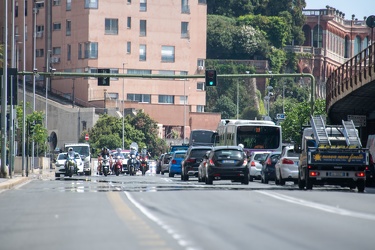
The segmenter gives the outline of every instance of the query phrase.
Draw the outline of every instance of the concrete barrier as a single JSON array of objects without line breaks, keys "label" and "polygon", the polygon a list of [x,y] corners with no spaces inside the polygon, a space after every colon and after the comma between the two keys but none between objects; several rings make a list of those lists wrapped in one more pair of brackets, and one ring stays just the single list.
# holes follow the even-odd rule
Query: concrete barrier
[{"label": "concrete barrier", "polygon": [[[50,159],[51,158],[45,157],[34,157],[34,169],[49,170],[52,166]],[[14,166],[14,173],[18,174],[22,174],[22,158],[21,156],[17,156],[15,157]],[[26,161],[28,161],[24,163],[26,164],[25,169],[28,165],[29,169],[31,169],[31,164],[32,158],[30,157],[26,157]]]}]

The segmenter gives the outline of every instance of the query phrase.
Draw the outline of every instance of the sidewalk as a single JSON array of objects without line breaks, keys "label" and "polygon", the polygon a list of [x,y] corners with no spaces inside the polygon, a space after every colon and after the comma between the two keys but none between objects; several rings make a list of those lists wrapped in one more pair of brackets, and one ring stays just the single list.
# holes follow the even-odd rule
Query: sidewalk
[{"label": "sidewalk", "polygon": [[11,178],[0,178],[0,190],[9,189],[10,189],[25,182],[29,180],[38,179],[49,179],[54,178],[54,169],[34,169],[34,171],[29,173],[28,177],[24,176],[21,175],[23,174],[18,173],[14,174]]}]

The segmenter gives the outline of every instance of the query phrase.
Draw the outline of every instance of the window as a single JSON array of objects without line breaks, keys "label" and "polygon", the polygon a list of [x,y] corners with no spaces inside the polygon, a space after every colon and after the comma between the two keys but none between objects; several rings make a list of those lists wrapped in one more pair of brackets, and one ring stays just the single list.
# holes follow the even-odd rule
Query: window
[{"label": "window", "polygon": [[204,90],[205,83],[203,82],[197,82],[197,90]]},{"label": "window", "polygon": [[174,96],[170,95],[159,95],[158,98],[158,103],[173,104],[174,102]]},{"label": "window", "polygon": [[71,0],[66,0],[66,11],[70,11],[71,9]]},{"label": "window", "polygon": [[127,42],[127,53],[130,54],[131,54],[131,42]]},{"label": "window", "polygon": [[[119,69],[110,69],[110,73],[113,74],[119,74]],[[118,80],[118,77],[111,77],[110,80]]]},{"label": "window", "polygon": [[41,9],[44,8],[44,1],[37,1],[36,3],[35,1],[35,6],[37,9]]},{"label": "window", "polygon": [[202,105],[197,105],[197,111],[195,112],[204,112],[204,106]]},{"label": "window", "polygon": [[198,4],[206,4],[207,2],[207,0],[198,0]]},{"label": "window", "polygon": [[181,0],[181,11],[182,13],[186,13],[188,14],[190,13],[189,0]]},{"label": "window", "polygon": [[145,70],[131,69],[127,69],[127,74],[136,74],[140,75],[145,74],[150,74],[153,72],[150,70]]},{"label": "window", "polygon": [[53,23],[53,30],[61,30],[61,23]]},{"label": "window", "polygon": [[67,46],[67,61],[70,61],[71,59],[71,46],[69,43]]},{"label": "window", "polygon": [[53,6],[60,6],[61,4],[61,0],[53,0]]},{"label": "window", "polygon": [[70,36],[71,34],[71,21],[70,20],[66,20],[66,36]]},{"label": "window", "polygon": [[180,96],[180,104],[187,104],[188,102],[188,96]]},{"label": "window", "polygon": [[200,67],[204,68],[205,65],[204,60],[205,59],[198,59],[197,62],[197,66]]},{"label": "window", "polygon": [[140,46],[139,53],[139,60],[142,61],[146,61],[146,46],[145,44],[141,44]]},{"label": "window", "polygon": [[83,45],[84,44],[80,43],[78,45],[78,59],[83,59]]},{"label": "window", "polygon": [[42,25],[37,25],[36,28],[36,37],[38,38],[42,38],[43,36],[44,30],[44,26]]},{"label": "window", "polygon": [[188,31],[189,25],[188,27],[189,23],[190,22],[181,22],[181,37],[184,38],[189,38],[189,29]]},{"label": "window", "polygon": [[149,94],[127,94],[127,100],[130,101],[145,103],[150,103],[151,101],[151,95]]},{"label": "window", "polygon": [[117,35],[118,33],[118,19],[110,19],[106,18],[105,21],[105,34],[112,34]]},{"label": "window", "polygon": [[140,11],[144,12],[147,11],[147,0],[140,0]]},{"label": "window", "polygon": [[140,20],[140,36],[146,36],[146,20]]},{"label": "window", "polygon": [[61,47],[53,47],[52,52],[53,55],[61,55]]},{"label": "window", "polygon": [[96,42],[89,42],[85,43],[85,58],[91,59],[94,58],[98,58],[98,43]]},{"label": "window", "polygon": [[84,8],[87,9],[97,9],[98,7],[98,0],[85,0],[85,4]]},{"label": "window", "polygon": [[44,55],[44,49],[36,49],[36,57],[43,57]]},{"label": "window", "polygon": [[127,4],[131,4],[131,0],[127,0]]},{"label": "window", "polygon": [[131,29],[131,17],[127,17],[127,28],[130,29]]},{"label": "window", "polygon": [[164,62],[174,62],[175,60],[175,47],[173,46],[162,46],[161,57],[161,61]]}]

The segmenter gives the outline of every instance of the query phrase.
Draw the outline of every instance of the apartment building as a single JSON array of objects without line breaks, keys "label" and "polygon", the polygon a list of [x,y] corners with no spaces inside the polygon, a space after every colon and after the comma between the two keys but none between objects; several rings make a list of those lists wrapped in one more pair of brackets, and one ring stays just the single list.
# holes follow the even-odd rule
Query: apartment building
[{"label": "apartment building", "polygon": [[313,74],[316,80],[317,94],[319,98],[325,98],[325,85],[326,79],[333,71],[344,63],[349,59],[368,47],[373,41],[371,28],[366,25],[366,17],[357,18],[354,14],[347,18],[345,14],[338,9],[327,5],[326,8],[318,9],[307,9],[303,10],[306,20],[303,29],[305,36],[305,43],[301,46],[287,46],[286,50],[301,54],[299,61],[298,68],[300,72]]},{"label": "apartment building", "polygon": [[[125,109],[141,109],[163,126],[166,135],[173,129],[180,129],[181,137],[188,137],[189,129],[202,128],[215,129],[221,114],[204,113],[206,98],[204,78],[142,78],[142,74],[153,74],[173,76],[204,74],[204,67],[206,52],[206,23],[207,9],[206,0],[82,0],[78,1],[68,0],[15,0],[14,12],[15,16],[14,20],[15,36],[13,41],[11,32],[12,22],[11,5],[8,10],[8,41],[15,44],[14,49],[18,68],[22,69],[24,51],[25,53],[25,71],[36,69],[40,72],[54,70],[58,72],[97,73],[106,70],[113,74],[129,74],[141,77],[123,78],[111,77],[109,86],[98,86],[98,79],[91,77],[58,77],[46,78],[41,75],[27,76],[26,83],[49,88],[49,92],[64,96],[83,106],[104,110],[115,109],[121,112]],[[4,29],[2,30],[2,41],[4,36]],[[202,113],[199,117],[193,113]],[[2,17],[0,23],[4,27]],[[4,0],[0,0],[2,7]],[[11,52],[10,45],[7,50]],[[196,127],[190,127],[193,123]],[[183,135],[184,129],[187,134]]]}]

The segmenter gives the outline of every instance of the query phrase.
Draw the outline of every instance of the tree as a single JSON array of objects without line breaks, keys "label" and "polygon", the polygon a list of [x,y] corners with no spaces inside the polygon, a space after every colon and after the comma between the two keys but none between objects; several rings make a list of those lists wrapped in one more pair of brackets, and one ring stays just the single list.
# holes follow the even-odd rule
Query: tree
[{"label": "tree", "polygon": [[222,119],[230,119],[235,118],[236,114],[236,105],[229,97],[225,96],[220,96],[220,97],[217,101],[215,106],[213,110],[215,112],[221,112],[221,115]]},{"label": "tree", "polygon": [[[310,115],[311,111],[310,102],[305,100],[304,102],[292,103],[287,103],[285,107],[285,111],[286,119],[281,123],[283,136],[284,141],[292,142],[301,143],[301,136],[302,126],[308,124],[310,120]],[[317,99],[314,104],[314,115],[326,115],[325,104],[325,100],[321,99]]]}]

